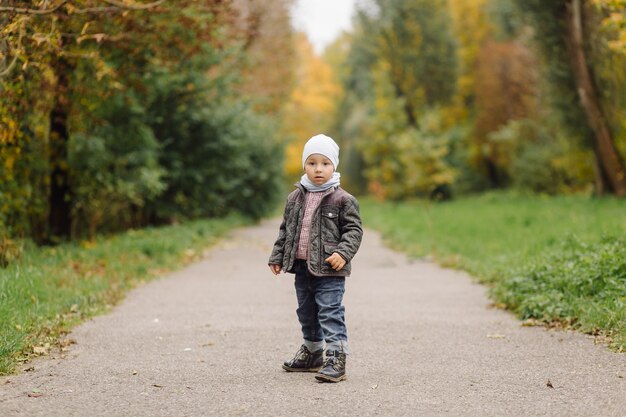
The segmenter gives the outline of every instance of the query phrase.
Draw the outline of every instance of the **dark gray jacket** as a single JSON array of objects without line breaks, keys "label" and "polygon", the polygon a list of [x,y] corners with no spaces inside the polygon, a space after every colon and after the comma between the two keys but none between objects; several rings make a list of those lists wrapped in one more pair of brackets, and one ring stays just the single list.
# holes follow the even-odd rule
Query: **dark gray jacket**
[{"label": "dark gray jacket", "polygon": [[[350,262],[359,248],[363,234],[357,199],[341,188],[337,187],[325,191],[319,206],[312,216],[308,252],[308,268],[310,273],[316,276],[349,276],[351,269]],[[284,271],[293,273],[296,254],[304,212],[305,196],[305,190],[302,185],[296,184],[297,189],[290,193],[287,199],[282,223],[268,263],[281,265]],[[346,264],[340,271],[336,271],[324,260],[334,252],[338,253],[346,260]]]}]

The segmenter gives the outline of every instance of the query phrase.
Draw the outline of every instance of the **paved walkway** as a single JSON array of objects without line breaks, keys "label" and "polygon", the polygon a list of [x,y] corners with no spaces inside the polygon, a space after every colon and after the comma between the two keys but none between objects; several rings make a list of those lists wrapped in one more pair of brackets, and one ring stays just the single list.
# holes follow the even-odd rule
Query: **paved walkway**
[{"label": "paved walkway", "polygon": [[483,287],[473,283],[465,273],[442,269],[430,263],[413,262],[383,247],[377,234],[366,230],[364,244],[354,263],[354,274],[347,283],[346,302],[351,352],[348,362],[348,380],[338,384],[318,384],[311,374],[284,373],[279,365],[296,351],[300,343],[291,276],[274,277],[265,264],[279,225],[274,221],[238,231],[211,251],[207,259],[136,290],[109,314],[82,324],[69,337],[76,340],[62,360],[58,354],[34,362],[35,371],[0,379],[0,416],[473,416],[626,416],[626,355],[612,353],[584,335],[524,327],[508,313],[490,307]]}]

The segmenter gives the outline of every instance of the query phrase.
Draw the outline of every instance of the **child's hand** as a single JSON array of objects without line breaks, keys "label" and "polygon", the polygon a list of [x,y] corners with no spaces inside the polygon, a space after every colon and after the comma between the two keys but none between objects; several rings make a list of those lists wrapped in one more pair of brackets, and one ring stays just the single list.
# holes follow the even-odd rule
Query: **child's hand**
[{"label": "child's hand", "polygon": [[269,266],[270,270],[275,274],[273,275],[277,275],[281,272],[282,266],[277,264],[270,264]]},{"label": "child's hand", "polygon": [[342,269],[345,265],[346,261],[336,252],[324,260],[328,263],[329,263],[334,270],[338,271]]}]

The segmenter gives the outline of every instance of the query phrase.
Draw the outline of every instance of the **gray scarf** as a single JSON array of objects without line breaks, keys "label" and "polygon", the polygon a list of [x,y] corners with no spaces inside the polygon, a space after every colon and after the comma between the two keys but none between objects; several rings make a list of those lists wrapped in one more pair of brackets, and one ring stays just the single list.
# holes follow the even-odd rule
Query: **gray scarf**
[{"label": "gray scarf", "polygon": [[307,191],[312,192],[318,192],[325,191],[331,188],[331,187],[335,187],[340,185],[340,173],[334,171],[333,175],[329,181],[319,186],[316,185],[309,180],[305,173],[301,178],[300,183],[305,187]]}]

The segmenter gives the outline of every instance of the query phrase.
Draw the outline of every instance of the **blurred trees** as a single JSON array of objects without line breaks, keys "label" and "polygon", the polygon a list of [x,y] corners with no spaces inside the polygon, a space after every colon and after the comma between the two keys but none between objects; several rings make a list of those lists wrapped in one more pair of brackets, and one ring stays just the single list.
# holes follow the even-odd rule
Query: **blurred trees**
[{"label": "blurred trees", "polygon": [[[267,81],[275,71],[269,64],[258,66],[274,47],[275,32],[286,34],[278,41],[288,58],[292,50],[287,1],[273,3],[272,7],[254,11],[254,19],[247,16],[243,6],[217,0],[145,1],[108,0],[40,1],[32,2],[8,1],[0,9],[2,40],[0,44],[0,235],[29,235],[45,241],[191,217],[222,215],[231,208],[258,217],[272,206],[272,193],[281,171],[270,160],[280,159],[274,116],[282,99],[290,93],[290,61],[285,59],[280,80]],[[268,89],[248,94],[250,101],[240,95],[258,84]]]},{"label": "blurred trees", "polygon": [[[597,186],[600,191],[606,190],[620,196],[626,196],[626,174],[623,161],[615,145],[615,133],[603,107],[603,96],[597,85],[602,85],[603,71],[593,71],[603,65],[598,61],[594,61],[590,54],[593,43],[606,43],[606,39],[599,37],[598,19],[597,12],[588,1],[578,0],[565,0],[552,2],[519,0],[518,4],[528,15],[537,33],[536,39],[550,68],[550,79],[555,89],[577,91],[576,104],[561,108],[573,114],[578,113],[582,122],[580,126],[588,132],[593,144],[592,148],[595,154]],[[619,59],[614,69],[623,75],[625,59]],[[602,54],[606,58],[612,53],[620,53],[608,51]],[[620,7],[619,2],[611,2],[613,7]]]},{"label": "blurred trees", "polygon": [[292,177],[300,173],[300,146],[313,134],[324,132],[336,138],[342,147],[342,182],[357,194],[368,191],[381,198],[400,199],[413,197],[448,198],[456,194],[511,187],[545,193],[588,191],[625,195],[626,115],[626,5],[624,0],[452,0],[359,0],[352,33],[344,34],[319,58],[304,37],[293,32],[288,18],[292,0],[155,0],[9,0],[0,7],[0,236],[32,236],[42,242],[194,217],[222,215],[232,208],[259,217],[271,207],[273,192],[280,178],[282,148],[288,149],[287,171]]},{"label": "blurred trees", "polygon": [[298,34],[297,39],[297,64],[295,68],[295,86],[284,110],[282,129],[289,143],[286,149],[285,169],[289,176],[295,178],[302,174],[301,152],[305,142],[315,134],[327,132],[332,121],[331,115],[335,113],[337,104],[341,96],[341,86],[334,77],[332,68],[314,52],[312,46],[304,34]]},{"label": "blurred trees", "polygon": [[429,194],[452,182],[454,173],[444,157],[448,154],[447,138],[441,133],[447,129],[439,110],[450,102],[455,91],[457,67],[456,51],[446,2],[438,0],[395,0],[391,1],[373,1],[362,5],[355,20],[356,27],[352,46],[346,61],[352,70],[344,81],[346,95],[340,108],[337,129],[344,138],[360,150],[365,167],[363,171],[370,191],[380,196],[396,199],[421,194]]},{"label": "blurred trees", "polygon": [[594,189],[598,193],[608,192],[623,196],[626,177],[623,169],[626,146],[626,57],[623,48],[626,8],[623,0],[564,0],[560,2],[509,0],[399,0],[387,1],[360,1],[354,25],[342,80],[345,93],[338,109],[334,131],[350,152],[349,166],[343,165],[351,184],[367,183],[368,190],[382,198],[404,198],[414,196],[449,197],[453,193],[476,192],[494,188],[516,187],[538,192],[557,193]]}]

